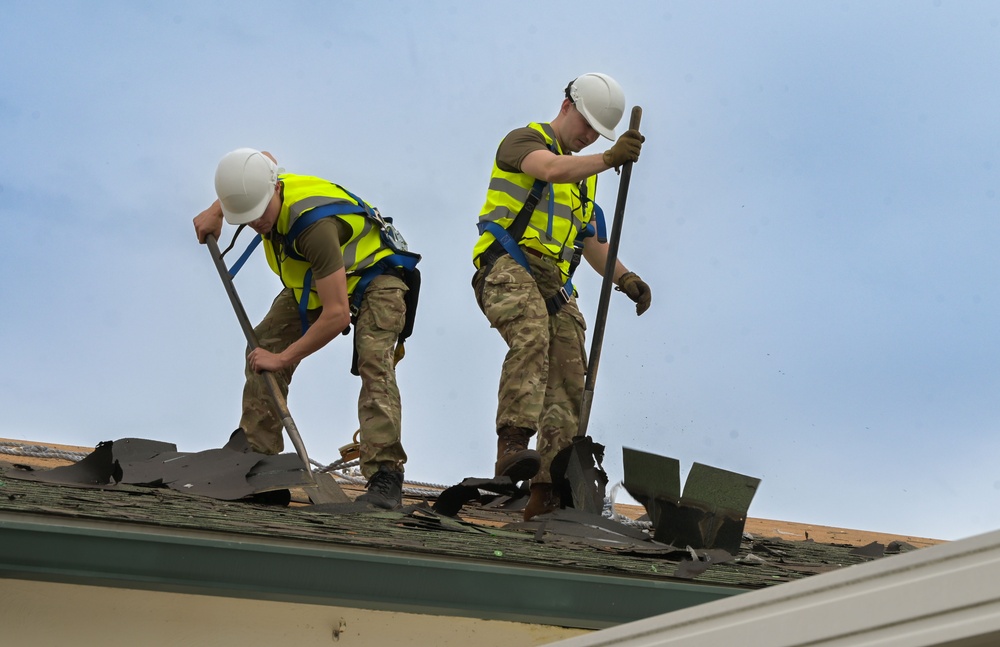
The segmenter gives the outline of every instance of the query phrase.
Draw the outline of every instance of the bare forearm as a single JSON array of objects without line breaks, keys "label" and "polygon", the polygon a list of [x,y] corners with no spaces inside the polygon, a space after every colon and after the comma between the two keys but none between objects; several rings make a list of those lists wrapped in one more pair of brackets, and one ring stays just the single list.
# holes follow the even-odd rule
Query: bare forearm
[{"label": "bare forearm", "polygon": [[322,348],[347,328],[350,322],[350,315],[334,315],[325,317],[321,314],[317,321],[311,325],[304,335],[279,354],[282,363],[290,364],[298,362]]},{"label": "bare forearm", "polygon": [[611,168],[604,163],[602,154],[588,155],[555,155],[548,151],[535,151],[525,157],[521,165],[521,170],[532,177],[553,183],[576,183]]},{"label": "bare forearm", "polygon": [[580,156],[557,156],[557,165],[548,181],[555,183],[576,183],[611,168],[604,163],[602,154]]},{"label": "bare forearm", "polygon": [[221,233],[223,218],[220,201],[216,199],[209,207],[197,215],[193,221],[196,232],[199,242],[204,243],[207,235],[212,234],[217,240]]},{"label": "bare forearm", "polygon": [[317,320],[312,324],[303,336],[279,354],[274,354],[257,347],[247,355],[251,369],[257,372],[279,370],[291,366],[320,349],[346,329],[350,321],[350,312],[345,277],[345,270],[341,268],[332,274],[316,280],[316,289],[321,301],[324,305]]},{"label": "bare forearm", "polygon": [[[600,243],[594,238],[588,238],[584,246],[584,257],[595,271],[600,275],[604,277],[609,251],[609,245],[606,243]],[[611,279],[617,285],[621,276],[629,271],[625,265],[617,257]]]},{"label": "bare forearm", "polygon": [[346,271],[342,268],[332,274],[316,280],[316,289],[323,307],[319,317],[301,338],[287,348],[282,354],[282,359],[291,362],[296,362],[320,349],[345,330],[350,322],[350,310],[346,285]]}]

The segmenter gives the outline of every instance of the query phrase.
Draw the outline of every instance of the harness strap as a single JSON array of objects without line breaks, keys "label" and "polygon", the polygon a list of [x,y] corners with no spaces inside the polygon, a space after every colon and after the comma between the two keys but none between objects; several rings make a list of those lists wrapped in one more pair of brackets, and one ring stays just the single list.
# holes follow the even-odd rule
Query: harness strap
[{"label": "harness strap", "polygon": [[368,211],[359,205],[353,205],[345,203],[338,203],[316,207],[301,215],[285,235],[285,239],[288,243],[285,253],[294,260],[306,260],[295,251],[294,242],[298,236],[311,225],[326,217],[350,214],[364,214]]},{"label": "harness strap", "polygon": [[484,225],[483,229],[493,235],[496,243],[500,245],[506,253],[510,255],[517,263],[523,267],[531,274],[531,271],[524,253],[510,232],[495,222],[489,222]]},{"label": "harness strap", "polygon": [[310,267],[305,273],[303,281],[303,288],[301,293],[298,307],[302,328],[303,336],[309,328],[308,315],[308,307],[309,299],[311,294],[312,268]]},{"label": "harness strap", "polygon": [[[574,252],[570,265],[567,280],[558,292],[545,300],[548,313],[554,316],[571,298],[575,289],[572,282],[573,275],[582,258],[583,240],[596,234],[594,224],[589,223],[577,236],[574,246]],[[533,274],[524,252],[507,229],[494,222],[483,223],[482,230],[491,233],[502,248],[509,255],[530,274]],[[602,238],[602,232],[606,232],[603,212],[595,202],[595,218],[597,222],[596,232],[599,241],[606,242]]]},{"label": "harness strap", "polygon": [[[391,272],[405,282],[407,289],[404,299],[406,311],[403,329],[398,336],[396,353],[401,353],[395,358],[396,363],[401,359],[405,340],[412,334],[418,303],[420,287],[420,273],[416,266],[420,259],[419,255],[405,252],[388,256],[363,272],[351,295],[350,310],[352,324],[356,325],[365,292],[370,283],[378,276]],[[355,336],[351,370],[352,375],[359,375],[358,365],[359,357],[356,334]]]},{"label": "harness strap", "polygon": [[[358,204],[338,203],[318,206],[301,215],[283,237],[286,242],[284,252],[294,260],[306,260],[295,251],[294,242],[298,236],[311,225],[326,217],[350,214],[364,214],[376,220],[381,224],[392,222],[390,218],[382,217],[360,198],[342,187],[336,185]],[[397,267],[407,271],[414,271],[422,256],[403,250],[395,250],[395,253],[385,257],[372,266],[364,270],[352,294],[350,309],[352,320],[357,318],[365,290],[374,278]],[[311,292],[312,268],[310,267],[304,275],[302,292],[298,304],[303,336],[309,328],[308,313],[308,305]],[[244,252],[229,271],[231,278],[235,276],[262,241],[262,237],[258,234],[252,240]],[[238,235],[246,225],[240,225],[236,232],[230,245],[220,257],[232,248]]]},{"label": "harness strap", "polygon": [[551,240],[553,235],[554,217],[554,210],[555,206],[554,195],[555,191],[550,188],[548,199],[548,215],[546,231],[547,238]]},{"label": "harness strap", "polygon": [[[527,258],[519,245],[532,215],[541,197],[541,192],[549,184],[542,180],[535,179],[528,197],[517,215],[506,229],[495,222],[478,223],[479,235],[487,231],[493,235],[495,240],[480,257],[486,262],[494,262],[501,254],[499,246],[530,274],[532,274]],[[557,293],[546,300],[546,307],[549,314],[554,315],[569,301],[574,292],[572,277],[581,259],[583,246],[582,239],[594,235],[595,231],[594,226],[589,223],[574,242],[574,251],[570,264],[567,280]],[[594,207],[594,219],[596,223],[596,233],[600,242],[607,242],[606,225],[602,208],[586,196],[585,187],[581,197],[583,202],[590,201]],[[546,234],[551,240],[554,215],[554,190],[550,188],[548,199],[548,216]],[[548,147],[552,152],[559,154],[554,144]]]},{"label": "harness strap", "polygon": [[568,303],[573,294],[575,289],[572,282],[573,277],[578,266],[582,258],[584,245],[583,240],[594,235],[595,229],[593,225],[589,223],[580,233],[577,237],[574,243],[574,252],[569,267],[567,279],[563,286],[557,293],[546,300],[546,306],[550,315],[555,314],[560,310],[562,306]]},{"label": "harness strap", "polygon": [[253,238],[244,252],[229,270],[230,277],[235,277],[238,272],[253,253],[257,246],[261,243],[262,239],[261,235],[258,234]]},{"label": "harness strap", "polygon": [[[362,272],[351,296],[350,307],[350,313],[353,321],[357,318],[365,290],[374,278],[389,271],[399,268],[410,271],[416,268],[419,258],[400,254],[393,254],[382,259]],[[312,270],[311,268],[306,271],[303,281],[303,287],[298,306],[303,336],[310,326],[308,319],[308,305],[311,292]]]},{"label": "harness strap", "polygon": [[[592,202],[594,210],[594,219],[596,222],[596,230],[597,240],[602,243],[606,243],[608,241],[607,236],[606,223],[603,210],[596,202]],[[588,227],[592,226],[588,222]]]},{"label": "harness strap", "polygon": [[363,200],[359,197],[349,191],[345,188],[338,185],[337,186],[352,199],[356,201],[363,212],[373,217],[377,217],[373,209]]},{"label": "harness strap", "polygon": [[[541,193],[548,184],[542,180],[536,179],[532,186],[526,199],[521,209],[506,229],[510,236],[518,241],[522,238],[526,229],[531,216],[541,198]],[[494,234],[495,242],[499,242],[499,238],[495,232],[495,228],[505,229],[495,222],[478,222],[477,227],[481,236],[488,228],[488,225],[496,225],[489,230]]]},{"label": "harness strap", "polygon": [[[245,263],[255,249],[261,243],[261,236],[257,235],[250,243],[244,252],[228,271],[231,278],[235,276]],[[220,254],[220,259],[225,257],[228,252],[232,250],[240,234],[247,225],[242,223],[238,227],[231,240],[229,245]]]},{"label": "harness strap", "polygon": [[363,271],[358,282],[355,286],[351,299],[350,310],[352,318],[356,318],[359,312],[364,293],[371,281],[376,277],[386,272],[400,268],[407,271],[413,271],[416,267],[419,257],[411,256],[397,253],[385,257]]}]

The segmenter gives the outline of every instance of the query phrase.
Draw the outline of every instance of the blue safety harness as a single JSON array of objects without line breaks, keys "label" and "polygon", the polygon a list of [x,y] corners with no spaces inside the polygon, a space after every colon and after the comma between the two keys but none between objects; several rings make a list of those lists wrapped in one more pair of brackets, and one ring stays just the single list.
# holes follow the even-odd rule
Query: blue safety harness
[{"label": "blue safety harness", "polygon": [[[338,203],[318,206],[302,214],[284,236],[284,250],[288,257],[294,260],[307,261],[295,251],[294,240],[308,227],[323,218],[351,214],[364,214],[378,226],[383,243],[394,252],[362,271],[352,294],[350,305],[352,323],[356,321],[365,291],[372,280],[381,274],[399,269],[409,272],[414,272],[422,256],[407,250],[406,242],[392,224],[392,219],[383,216],[361,199],[340,186],[336,185],[358,204]],[[303,335],[309,326],[307,313],[312,279],[312,268],[305,272],[302,293],[298,305]],[[261,235],[257,234],[240,257],[229,270],[230,277],[234,277],[261,242]],[[234,235],[234,242],[243,226]]]},{"label": "blue safety harness", "polygon": [[[492,256],[498,256],[494,246],[498,245],[529,273],[533,274],[524,252],[519,243],[544,189],[549,186],[547,234],[551,240],[554,216],[554,192],[547,182],[536,179],[523,206],[506,229],[494,221],[478,223],[479,234],[490,232],[496,241],[486,252],[493,250]],[[586,196],[584,191],[583,200],[593,202],[596,231],[593,222],[588,223],[578,234],[574,242],[574,250],[566,281],[557,293],[546,299],[546,308],[550,315],[556,314],[570,299],[574,292],[573,275],[582,257],[585,239],[596,234],[599,242],[607,242],[605,218],[601,207]]]}]

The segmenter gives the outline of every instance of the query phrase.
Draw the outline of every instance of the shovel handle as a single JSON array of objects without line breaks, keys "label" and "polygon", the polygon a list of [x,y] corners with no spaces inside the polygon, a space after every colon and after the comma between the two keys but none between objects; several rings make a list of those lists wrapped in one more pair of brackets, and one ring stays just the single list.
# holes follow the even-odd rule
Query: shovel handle
[{"label": "shovel handle", "polygon": [[[245,336],[248,347],[252,350],[259,346],[257,338],[249,319],[236,291],[232,278],[221,256],[215,236],[209,233],[205,240]],[[292,418],[285,399],[273,374],[266,371],[261,373],[283,425],[296,452],[302,462],[309,479],[314,481],[310,461],[303,442],[296,426]]]},{"label": "shovel handle", "polygon": [[[580,426],[576,436],[585,436],[587,431],[606,324],[614,271],[616,267],[622,225],[633,163],[631,161],[623,163],[614,218],[600,295],[586,377],[580,417]],[[634,105],[630,115],[629,129],[638,129],[641,121],[642,108]]]}]

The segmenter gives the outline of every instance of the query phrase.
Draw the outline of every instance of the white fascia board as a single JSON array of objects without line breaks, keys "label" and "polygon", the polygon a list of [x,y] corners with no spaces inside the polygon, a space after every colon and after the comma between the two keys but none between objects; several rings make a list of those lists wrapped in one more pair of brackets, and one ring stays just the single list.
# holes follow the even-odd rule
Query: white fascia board
[{"label": "white fascia board", "polygon": [[550,645],[554,647],[696,647],[731,645],[741,647],[968,647],[1000,644],[1000,530],[985,534],[849,567],[816,576],[618,626]]}]

